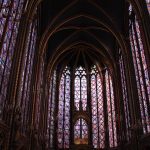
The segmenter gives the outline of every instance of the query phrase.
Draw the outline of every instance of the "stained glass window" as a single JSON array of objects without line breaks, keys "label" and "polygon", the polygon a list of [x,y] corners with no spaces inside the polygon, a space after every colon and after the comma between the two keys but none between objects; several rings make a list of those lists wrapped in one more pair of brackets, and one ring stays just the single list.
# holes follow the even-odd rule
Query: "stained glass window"
[{"label": "stained glass window", "polygon": [[68,67],[66,67],[66,68],[63,72],[60,82],[59,89],[59,98],[58,115],[58,129],[57,133],[58,139],[58,148],[69,148],[70,130],[70,72]]},{"label": "stained glass window", "polygon": [[[115,103],[113,84],[112,83],[112,79],[108,70],[106,72],[103,76],[101,72],[99,72],[96,66],[91,67],[91,71],[87,75],[86,68],[80,67],[76,68],[74,73],[71,77],[70,67],[67,67],[64,69],[59,82],[59,92],[58,113],[56,118],[57,124],[57,143],[58,149],[70,149],[70,141],[73,141],[75,145],[89,144],[89,137],[93,137],[92,138],[92,144],[95,149],[103,149],[107,147],[105,144],[106,142],[106,134],[109,133],[109,147],[115,147],[118,145],[117,138],[116,120]],[[50,89],[48,121],[47,135],[49,142],[49,147],[53,149],[53,144],[55,143],[54,138],[54,109],[56,105],[54,100],[56,88],[56,81],[54,73],[51,79]],[[73,98],[74,108],[76,109],[70,109],[71,101],[71,88],[74,89],[73,94],[74,94]],[[90,84],[89,88],[91,96],[91,101],[87,96],[87,85],[88,81]],[[88,100],[91,102],[91,110],[87,109],[87,102]],[[89,118],[93,119],[92,120],[91,124],[90,124]],[[72,77],[74,81],[71,85]],[[90,133],[89,129],[92,129],[92,133]],[[108,120],[108,124],[106,124],[106,119]],[[69,127],[73,125],[73,129]],[[106,108],[104,107],[104,102],[106,106]],[[104,101],[104,94],[105,96],[105,102]],[[89,136],[89,134],[92,134],[92,136]],[[72,140],[72,135],[74,135]],[[89,81],[86,80],[89,79]],[[106,84],[106,86],[103,85]],[[105,129],[108,128],[108,130]]]},{"label": "stained glass window", "polygon": [[92,66],[91,77],[91,97],[92,113],[92,122],[93,138],[93,144],[94,148],[104,148],[105,146],[105,135],[104,118],[104,114],[103,95],[103,91],[102,80],[98,71],[96,68],[96,66],[94,66],[93,68]]},{"label": "stained glass window", "polygon": [[85,120],[81,118],[77,120],[74,127],[74,143],[77,144],[88,144],[88,126]]},{"label": "stained glass window", "polygon": [[123,58],[120,48],[119,51],[119,64],[120,68],[121,80],[122,89],[123,103],[124,107],[125,123],[126,128],[125,133],[126,131],[125,135],[126,133],[126,140],[129,141],[131,136],[130,129],[131,125],[130,114],[129,107],[129,103],[127,89],[127,85],[125,71],[125,67]]},{"label": "stained glass window", "polygon": [[[28,113],[29,107],[29,101],[31,78],[33,66],[33,63],[35,51],[37,35],[37,20],[35,19],[30,25],[29,32],[27,40],[27,43],[24,55],[24,62],[22,64],[23,70],[21,78],[20,87],[20,89],[18,97],[18,104],[20,107],[23,113],[22,114],[22,132],[26,132],[25,131],[27,127],[27,118],[29,111]],[[39,80],[42,81],[42,80],[43,79]],[[36,116],[38,116],[37,114]],[[41,71],[42,73],[42,70]],[[38,104],[38,101],[37,102]]]},{"label": "stained glass window", "polygon": [[10,72],[12,61],[12,59],[16,42],[20,21],[23,9],[24,1],[25,0],[2,0],[0,3],[0,117],[1,119],[1,114],[3,109],[6,102],[5,101],[7,90],[8,83]]},{"label": "stained glass window", "polygon": [[48,148],[53,148],[54,144],[54,140],[53,142],[54,138],[54,116],[55,118],[54,114],[55,106],[56,105],[55,102],[56,95],[55,97],[56,91],[56,71],[54,71],[53,76],[51,78],[49,90],[49,96],[48,111],[48,123],[47,121],[48,125],[47,132],[48,135],[47,135],[49,143],[48,141]]},{"label": "stained glass window", "polygon": [[107,105],[108,122],[109,136],[109,146],[112,147],[116,147],[117,145],[117,136],[116,121],[115,105],[114,100],[114,91],[113,86],[112,79],[108,70],[106,70],[105,78],[106,82],[106,89]]},{"label": "stained glass window", "polygon": [[76,109],[77,111],[78,109],[78,111],[82,109],[84,111],[86,111],[87,105],[87,85],[86,72],[84,68],[82,67],[80,67],[76,69],[75,76],[75,84],[74,97],[75,97],[74,101]]},{"label": "stained glass window", "polygon": [[[130,13],[131,11],[133,15],[134,14],[134,19],[133,16],[132,16],[130,20],[130,39],[132,54],[135,71],[136,78],[137,84],[138,94],[140,106],[141,116],[142,124],[144,133],[150,132],[149,118],[150,112],[149,113],[150,93],[150,81],[148,69],[146,60],[145,55],[144,48],[141,35],[140,29],[137,18],[133,11],[131,5],[129,11]],[[130,14],[131,16],[131,13]]]}]

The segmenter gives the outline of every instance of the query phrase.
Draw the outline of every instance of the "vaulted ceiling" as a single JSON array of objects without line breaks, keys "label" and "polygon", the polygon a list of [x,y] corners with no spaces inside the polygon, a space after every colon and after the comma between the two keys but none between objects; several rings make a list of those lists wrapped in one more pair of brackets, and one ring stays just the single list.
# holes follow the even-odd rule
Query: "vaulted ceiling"
[{"label": "vaulted ceiling", "polygon": [[116,38],[118,33],[123,35],[124,31],[125,5],[125,0],[44,0],[41,5],[40,10],[40,34],[46,33],[44,34],[47,39],[47,46],[46,50],[47,62],[49,62],[53,56],[56,60],[61,63],[62,61],[68,63],[72,64],[76,62],[81,64],[85,61],[90,64],[93,62],[100,61],[101,65],[113,62],[115,58],[116,46],[117,41]]}]

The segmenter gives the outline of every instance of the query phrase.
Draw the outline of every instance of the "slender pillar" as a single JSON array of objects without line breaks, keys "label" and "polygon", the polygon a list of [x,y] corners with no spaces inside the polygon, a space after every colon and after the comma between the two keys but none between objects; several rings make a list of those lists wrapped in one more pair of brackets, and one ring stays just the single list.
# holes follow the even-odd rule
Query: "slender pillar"
[{"label": "slender pillar", "polygon": [[70,71],[71,73],[70,80],[71,78],[70,82],[71,80],[71,84],[70,93],[71,91],[70,96],[70,149],[74,143],[74,128],[73,119],[73,115],[74,111],[73,113],[74,109],[74,70],[73,72],[74,68],[73,70],[72,66]]},{"label": "slender pillar", "polygon": [[90,71],[90,67],[87,66],[87,110],[89,118],[89,126],[87,127],[89,127],[88,131],[89,129],[88,138],[89,136],[88,143],[90,147],[94,146],[92,145],[93,141],[92,136],[92,109],[91,105],[92,107],[91,98],[91,80]]}]

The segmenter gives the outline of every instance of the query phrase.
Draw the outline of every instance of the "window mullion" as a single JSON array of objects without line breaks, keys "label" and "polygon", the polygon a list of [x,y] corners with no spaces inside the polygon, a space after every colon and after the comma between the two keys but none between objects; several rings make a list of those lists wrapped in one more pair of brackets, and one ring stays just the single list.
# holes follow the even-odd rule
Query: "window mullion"
[{"label": "window mullion", "polygon": [[82,139],[82,119],[80,117],[80,139]]},{"label": "window mullion", "polygon": [[[83,109],[82,105],[83,107],[82,100],[82,90],[81,85],[82,87],[82,75],[80,78],[80,96],[79,107],[79,111],[81,111],[80,108],[82,108]],[[80,73],[80,75],[81,75],[81,74]],[[80,105],[81,105],[81,106],[80,107]]]}]

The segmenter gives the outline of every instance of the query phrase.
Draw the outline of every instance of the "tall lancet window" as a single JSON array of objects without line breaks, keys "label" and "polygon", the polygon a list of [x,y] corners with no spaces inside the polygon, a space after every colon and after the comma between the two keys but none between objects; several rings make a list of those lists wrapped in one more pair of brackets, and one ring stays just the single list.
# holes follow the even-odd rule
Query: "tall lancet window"
[{"label": "tall lancet window", "polygon": [[107,69],[106,72],[105,76],[106,84],[106,89],[107,105],[108,122],[109,136],[109,146],[112,147],[116,147],[117,145],[117,136],[116,121],[115,105],[114,98],[114,91],[113,87],[112,78],[110,75],[109,71]]},{"label": "tall lancet window", "polygon": [[71,84],[70,79],[70,71],[68,67],[66,67],[62,74],[60,81],[59,90],[59,96],[58,113],[58,129],[57,133],[58,139],[58,148],[69,148],[70,130],[70,82]]},{"label": "tall lancet window", "polygon": [[80,67],[76,69],[75,76],[75,84],[74,82],[75,86],[74,95],[74,99],[75,107],[77,111],[81,110],[86,111],[87,105],[87,85],[86,70],[82,67]]},{"label": "tall lancet window", "polygon": [[147,64],[145,56],[144,46],[142,40],[141,32],[137,18],[133,11],[131,5],[129,9],[130,17],[130,38],[131,48],[133,60],[135,71],[136,78],[137,84],[138,94],[140,106],[141,115],[141,119],[143,128],[143,132],[146,133],[150,132],[150,127],[149,123],[150,111],[150,76],[148,70]]},{"label": "tall lancet window", "polygon": [[19,26],[22,13],[23,9],[24,1],[26,0],[3,0],[1,1],[0,2],[0,117],[1,119],[1,114],[6,104],[6,96],[8,84],[9,77],[11,68],[12,60],[14,52],[16,41],[18,33]]},{"label": "tall lancet window", "polygon": [[49,95],[48,110],[48,123],[47,121],[48,125],[47,132],[48,142],[49,140],[48,145],[49,150],[51,148],[53,148],[54,138],[54,120],[55,116],[54,115],[55,110],[56,94],[55,96],[56,92],[56,71],[54,71],[52,78],[51,76],[49,91]]},{"label": "tall lancet window", "polygon": [[93,139],[93,144],[94,148],[104,148],[105,146],[105,135],[104,118],[104,112],[103,95],[103,91],[102,80],[100,75],[96,67],[97,66],[93,66],[91,72],[91,97],[92,113],[92,123]]},{"label": "tall lancet window", "polygon": [[[130,140],[131,134],[130,130],[131,124],[130,114],[129,107],[129,102],[128,98],[127,85],[125,70],[125,68],[123,56],[121,52],[121,50],[119,50],[119,60],[120,72],[121,78],[122,94],[123,98],[124,112],[125,123],[126,131],[125,129],[126,134],[125,132],[126,140],[128,141]],[[123,118],[123,117],[124,116],[120,117]]]},{"label": "tall lancet window", "polygon": [[[34,56],[36,48],[37,32],[37,19],[35,18],[30,25],[29,32],[27,40],[26,49],[23,51],[25,52],[24,55],[23,69],[20,85],[20,89],[18,99],[19,99],[18,103],[21,108],[22,112],[22,132],[26,132],[25,131],[27,127],[27,123],[29,110],[30,96],[29,98],[30,93],[31,81],[31,77],[33,68],[33,64]],[[41,72],[40,76],[39,81],[42,81],[43,67],[42,65],[41,68]],[[37,125],[39,121],[39,115],[36,115]],[[42,83],[40,83],[38,89],[40,92]],[[37,104],[38,106],[39,102],[37,99]],[[40,64],[43,65],[43,64],[44,63]],[[40,112],[36,113],[39,114],[39,113]]]}]

